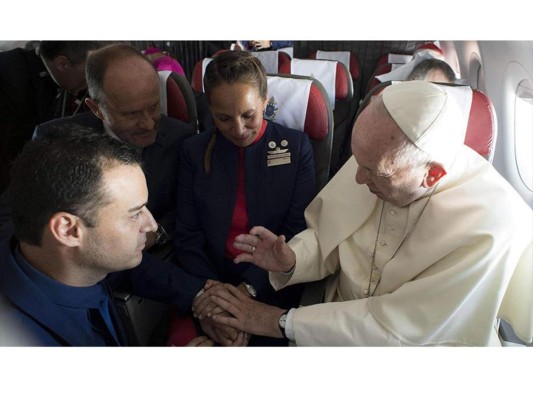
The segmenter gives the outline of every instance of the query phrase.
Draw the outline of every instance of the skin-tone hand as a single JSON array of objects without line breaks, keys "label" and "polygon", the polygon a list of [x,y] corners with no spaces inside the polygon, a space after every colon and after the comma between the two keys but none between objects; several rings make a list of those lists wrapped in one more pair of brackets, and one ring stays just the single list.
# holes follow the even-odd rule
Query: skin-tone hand
[{"label": "skin-tone hand", "polygon": [[229,290],[216,290],[212,297],[213,301],[232,315],[230,316],[219,314],[212,316],[213,320],[218,323],[223,324],[248,333],[279,338],[283,337],[278,324],[279,318],[286,310],[259,302],[252,299],[237,288],[230,285],[223,285]]},{"label": "skin-tone hand", "polygon": [[206,336],[198,336],[190,341],[190,342],[185,345],[188,347],[202,347],[213,346],[214,344],[213,340],[210,339]]},{"label": "skin-tone hand", "polygon": [[271,46],[271,41],[267,40],[254,40],[253,43],[254,48],[260,50],[258,49],[270,48]]},{"label": "skin-tone hand", "polygon": [[[228,326],[221,325],[217,323],[210,318],[206,318],[200,321],[200,323],[203,331],[214,341],[224,346],[247,346],[247,345],[251,336],[243,332],[239,332],[235,329]],[[230,314],[224,313],[228,315]]]},{"label": "skin-tone hand", "polygon": [[200,320],[207,316],[208,317],[213,315],[225,311],[212,302],[211,297],[215,287],[222,285],[221,282],[214,281],[209,279],[203,289],[204,292],[193,300],[192,309],[194,317],[198,318]]},{"label": "skin-tone hand", "polygon": [[296,262],[296,257],[292,249],[286,244],[284,235],[278,236],[262,226],[256,226],[251,229],[249,234],[243,234],[239,235],[235,238],[234,247],[245,252],[237,256],[234,260],[235,263],[246,262],[250,262],[268,271],[279,272],[287,272],[291,270]]}]

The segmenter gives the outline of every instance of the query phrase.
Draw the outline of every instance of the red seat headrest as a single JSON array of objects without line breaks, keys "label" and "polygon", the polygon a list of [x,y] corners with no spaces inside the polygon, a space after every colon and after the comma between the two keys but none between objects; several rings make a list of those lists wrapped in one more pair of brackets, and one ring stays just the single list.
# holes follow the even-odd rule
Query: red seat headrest
[{"label": "red seat headrest", "polygon": [[167,79],[166,83],[167,93],[167,112],[169,117],[175,118],[184,122],[187,123],[189,122],[189,114],[188,105],[186,101],[183,93],[175,80],[171,79]]},{"label": "red seat headrest", "polygon": [[491,100],[483,93],[478,90],[473,90],[472,97],[472,102],[465,140],[465,144],[487,159],[491,160],[494,150],[496,126],[495,110]]}]

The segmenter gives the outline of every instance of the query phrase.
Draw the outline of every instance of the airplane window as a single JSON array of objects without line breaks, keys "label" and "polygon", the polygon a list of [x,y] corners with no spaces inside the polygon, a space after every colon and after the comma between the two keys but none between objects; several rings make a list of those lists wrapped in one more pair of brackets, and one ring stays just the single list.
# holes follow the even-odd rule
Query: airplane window
[{"label": "airplane window", "polygon": [[517,166],[520,177],[526,187],[533,192],[533,159],[531,156],[531,150],[533,147],[533,86],[529,80],[522,80],[517,87],[515,98],[515,150]]}]

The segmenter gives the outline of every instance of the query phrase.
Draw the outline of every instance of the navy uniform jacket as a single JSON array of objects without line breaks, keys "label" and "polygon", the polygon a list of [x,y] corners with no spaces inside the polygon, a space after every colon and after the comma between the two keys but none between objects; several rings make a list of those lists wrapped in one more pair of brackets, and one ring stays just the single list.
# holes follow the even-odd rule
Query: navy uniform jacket
[{"label": "navy uniform jacket", "polygon": [[[280,306],[293,306],[297,304],[276,304],[284,294],[274,292],[269,282],[267,272],[249,263],[236,264],[224,257],[225,245],[232,220],[238,182],[238,160],[239,148],[218,133],[211,160],[211,172],[207,175],[204,169],[204,155],[213,131],[207,131],[185,141],[181,158],[178,195],[181,203],[177,213],[176,230],[174,239],[177,261],[181,267],[193,274],[237,285],[243,281],[250,283],[258,290],[258,300]],[[303,133],[269,121],[267,127],[259,142],[245,148],[245,187],[249,228],[258,225],[264,226],[276,234],[284,234],[288,239],[306,228],[303,212],[316,193],[314,166],[312,148],[307,136]],[[268,167],[269,152],[275,150],[269,146],[287,149],[290,154],[290,163]]]},{"label": "navy uniform jacket", "polygon": [[[63,346],[90,346],[99,345],[68,315],[24,273],[14,256],[16,240],[0,240],[0,344]],[[189,275],[171,263],[161,261],[144,252],[141,264],[133,269],[109,274],[102,283],[110,290],[127,287],[136,295],[176,305],[184,315],[190,309],[193,297],[205,285],[205,280]],[[110,312],[114,327],[121,345],[127,345],[127,339],[117,314],[111,305]]]},{"label": "navy uniform jacket", "polygon": [[[176,215],[177,200],[176,200],[178,181],[179,161],[180,149],[184,140],[195,134],[193,128],[181,121],[162,115],[155,142],[144,149],[142,154],[143,168],[146,178],[149,195],[148,207],[157,222],[161,224],[169,235],[173,235]],[[35,131],[35,137],[45,134],[52,126],[73,123],[103,131],[104,129],[102,121],[95,116],[92,111],[66,118],[57,119],[38,126]]]}]

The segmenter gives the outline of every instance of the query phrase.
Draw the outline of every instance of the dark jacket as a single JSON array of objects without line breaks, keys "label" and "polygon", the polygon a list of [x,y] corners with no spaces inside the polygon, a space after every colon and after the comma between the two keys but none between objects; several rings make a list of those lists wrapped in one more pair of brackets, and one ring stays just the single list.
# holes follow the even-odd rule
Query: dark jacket
[{"label": "dark jacket", "polygon": [[[60,346],[89,346],[100,345],[70,317],[58,305],[50,296],[23,272],[14,255],[17,242],[12,239],[0,241],[0,345],[15,343],[21,345]],[[118,288],[130,290],[135,294],[177,306],[183,315],[189,311],[195,294],[203,287],[205,280],[189,275],[171,263],[164,262],[144,252],[141,264],[133,269],[110,274],[102,281],[108,293]],[[121,345],[128,345],[125,331],[111,301],[110,314]]]},{"label": "dark jacket", "polygon": [[[259,300],[273,304],[283,296],[275,293],[268,280],[267,272],[250,263],[235,264],[224,256],[226,239],[231,226],[238,182],[238,158],[239,148],[218,133],[211,159],[211,171],[208,175],[204,169],[204,155],[213,131],[208,131],[184,141],[180,171],[178,195],[180,201],[174,239],[177,261],[181,266],[192,274],[238,285],[244,280],[257,288]],[[306,228],[304,210],[316,193],[314,168],[312,148],[306,134],[269,121],[262,139],[245,149],[245,187],[249,228],[260,224],[277,234],[284,234],[288,239]],[[290,163],[268,166],[274,147],[286,148],[290,154]],[[287,142],[286,146],[282,146],[283,141]]]}]

